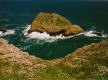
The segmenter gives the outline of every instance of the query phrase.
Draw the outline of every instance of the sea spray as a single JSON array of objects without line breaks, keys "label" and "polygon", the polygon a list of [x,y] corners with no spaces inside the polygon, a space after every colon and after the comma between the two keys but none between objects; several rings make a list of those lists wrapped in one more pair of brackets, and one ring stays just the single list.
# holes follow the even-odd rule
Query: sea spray
[{"label": "sea spray", "polygon": [[77,36],[82,34],[84,33],[81,33],[79,34],[66,37],[61,34],[56,36],[51,36],[45,32],[44,33],[36,32],[37,31],[30,33],[28,33],[29,28],[30,30],[31,25],[28,25],[24,31],[23,32],[25,36],[31,38],[29,39],[34,39],[45,40],[47,42],[51,42],[61,39],[66,39],[71,38],[75,36]]},{"label": "sea spray", "polygon": [[[75,36],[83,35],[89,37],[103,37],[103,38],[108,36],[106,34],[102,34],[102,36],[99,36],[95,34],[92,33],[97,31],[92,31],[93,30],[87,31],[86,31],[82,33],[79,34],[66,37],[61,34],[62,35],[55,36],[51,36],[45,32],[44,33],[36,32],[28,33],[29,28],[30,30],[31,25],[27,25],[27,26],[23,32],[25,36],[31,39],[34,39],[43,40],[47,42],[51,42],[55,41],[59,39],[66,39],[71,38]],[[97,32],[97,33],[98,33],[99,32]]]},{"label": "sea spray", "polygon": [[85,35],[83,36],[92,37],[101,37],[106,38],[108,35],[106,34],[104,34],[100,33],[102,36],[96,35],[98,34],[92,34],[96,32],[97,33],[98,33],[100,32],[93,31],[89,30],[91,31],[87,31],[83,33]]},{"label": "sea spray", "polygon": [[15,30],[7,30],[4,34],[1,30],[0,32],[0,36],[4,36],[8,35],[15,34]]}]

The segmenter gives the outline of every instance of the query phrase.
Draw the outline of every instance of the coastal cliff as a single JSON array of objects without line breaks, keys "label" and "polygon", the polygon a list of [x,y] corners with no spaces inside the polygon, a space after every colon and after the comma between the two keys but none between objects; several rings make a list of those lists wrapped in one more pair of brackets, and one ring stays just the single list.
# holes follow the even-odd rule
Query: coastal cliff
[{"label": "coastal cliff", "polygon": [[72,23],[64,17],[61,16],[61,15],[54,13],[49,14],[51,13],[42,13],[42,12],[38,14],[34,20],[31,25],[31,27],[28,32],[29,33],[36,31],[41,33],[45,32],[52,36],[54,36],[62,34],[64,36],[69,36],[77,34],[83,32],[83,29],[78,25],[72,25]]},{"label": "coastal cliff", "polygon": [[101,79],[107,80],[108,78],[108,40],[105,40],[98,43],[93,43],[87,46],[85,46],[76,50],[76,51],[68,55],[64,58],[57,59],[51,60],[45,60],[32,56],[30,56],[27,52],[23,52],[19,49],[13,45],[8,43],[9,42],[3,39],[0,39],[0,80],[80,80],[78,79],[85,80],[103,80]]}]

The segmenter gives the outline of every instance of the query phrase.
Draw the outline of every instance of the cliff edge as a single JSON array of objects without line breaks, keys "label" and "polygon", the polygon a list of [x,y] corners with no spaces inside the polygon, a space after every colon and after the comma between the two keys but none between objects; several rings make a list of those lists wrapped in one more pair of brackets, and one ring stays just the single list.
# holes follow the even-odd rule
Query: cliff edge
[{"label": "cliff edge", "polygon": [[57,59],[51,60],[43,60],[39,58],[32,56],[25,52],[23,52],[19,49],[14,46],[15,45],[10,44],[5,40],[4,39],[0,39],[0,80],[97,80],[103,80],[101,79],[107,80],[108,78],[108,40],[105,40],[98,43],[93,43],[87,46],[85,46],[82,48],[77,49],[76,51],[71,54],[68,55],[64,58]]}]

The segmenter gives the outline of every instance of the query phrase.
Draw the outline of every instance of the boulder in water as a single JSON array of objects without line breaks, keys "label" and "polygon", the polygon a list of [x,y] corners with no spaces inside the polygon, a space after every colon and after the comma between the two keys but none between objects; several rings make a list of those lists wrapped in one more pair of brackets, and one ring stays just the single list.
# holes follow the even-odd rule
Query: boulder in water
[{"label": "boulder in water", "polygon": [[98,32],[92,32],[92,34],[94,34],[98,36],[102,36],[102,34]]},{"label": "boulder in water", "polygon": [[72,23],[64,17],[63,17],[60,15],[55,13],[49,14],[51,13],[41,13],[43,12],[39,13],[32,23],[31,26],[32,27],[28,30],[28,34],[29,33],[36,31],[41,33],[46,32],[50,35],[53,36],[59,35],[62,34],[63,36],[67,36],[74,35],[80,33],[84,31],[79,25],[72,25]]},{"label": "boulder in water", "polygon": [[4,33],[8,30],[4,28],[0,28],[0,31]]}]

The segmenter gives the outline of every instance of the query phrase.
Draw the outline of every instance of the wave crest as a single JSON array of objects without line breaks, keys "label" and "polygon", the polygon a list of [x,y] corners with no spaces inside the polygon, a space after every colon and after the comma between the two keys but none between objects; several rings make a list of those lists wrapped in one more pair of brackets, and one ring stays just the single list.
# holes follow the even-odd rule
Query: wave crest
[{"label": "wave crest", "polygon": [[15,32],[15,30],[7,30],[4,34],[1,30],[0,32],[0,36],[4,36],[12,34],[16,33]]},{"label": "wave crest", "polygon": [[106,34],[99,33],[102,35],[103,36],[100,36],[92,33],[94,33],[94,32],[98,33],[99,32],[93,31],[89,31],[82,33],[85,35],[83,36],[92,37],[107,37],[108,35]]},{"label": "wave crest", "polygon": [[99,36],[95,34],[92,33],[97,31],[88,31],[75,35],[74,35],[67,37],[61,35],[55,36],[51,36],[45,32],[43,33],[37,32],[33,32],[29,34],[28,33],[29,28],[30,30],[31,25],[28,25],[24,31],[23,32],[26,37],[33,39],[44,40],[48,42],[52,42],[57,40],[60,39],[64,39],[71,38],[75,36],[82,35],[89,37],[107,37],[107,35],[103,34],[101,35],[103,36]]},{"label": "wave crest", "polygon": [[[77,35],[67,37],[63,36],[61,35],[63,34],[55,36],[51,36],[45,32],[43,33],[37,32],[33,32],[29,34],[28,33],[29,28],[30,30],[31,25],[28,25],[24,31],[23,32],[26,37],[32,38],[36,39],[43,40],[50,42],[52,42],[59,39],[63,39],[70,38],[75,36]],[[78,35],[80,35],[79,33]]]}]

